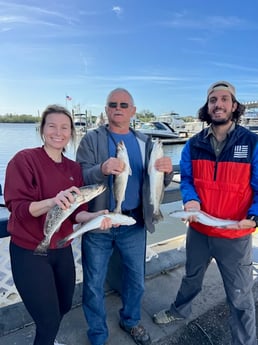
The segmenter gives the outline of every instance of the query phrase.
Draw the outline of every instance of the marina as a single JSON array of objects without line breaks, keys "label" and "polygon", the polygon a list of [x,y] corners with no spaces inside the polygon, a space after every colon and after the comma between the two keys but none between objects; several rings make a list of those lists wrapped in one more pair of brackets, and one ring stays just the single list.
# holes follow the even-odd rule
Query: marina
[{"label": "marina", "polygon": [[[8,163],[10,159],[14,156],[16,152],[25,148],[30,148],[43,145],[39,133],[36,129],[36,124],[22,124],[0,123],[0,130],[1,134],[0,139],[1,154],[0,167],[0,183],[3,189],[5,177],[5,170]],[[171,158],[174,165],[180,164],[179,163],[182,148],[186,141],[186,138],[178,138],[171,140],[163,139],[165,156],[166,154]],[[81,133],[78,135],[74,144],[69,145],[65,154],[70,158],[75,160],[76,149],[78,145],[81,138],[85,133]]]},{"label": "marina", "polygon": [[244,114],[246,115],[241,119],[241,125],[242,125],[246,128],[255,133],[258,134],[258,111],[248,111]]},{"label": "marina", "polygon": [[153,138],[168,139],[175,139],[179,138],[179,133],[176,132],[168,123],[159,121],[154,121],[150,122],[147,122],[142,124],[137,130]]},{"label": "marina", "polygon": [[249,130],[257,134],[258,134],[258,101],[251,101],[253,102],[248,102],[244,103],[246,110],[244,116],[242,116],[240,124]]},{"label": "marina", "polygon": [[[5,170],[8,162],[16,152],[25,148],[41,146],[42,144],[38,131],[35,130],[35,124],[0,124],[0,129],[2,134],[0,138],[1,153],[0,172],[0,184],[3,192],[5,174]],[[8,210],[4,207],[4,200],[3,195],[0,195],[0,201],[1,205],[0,210],[0,247],[1,251],[0,259],[1,263],[0,268],[0,275],[2,278],[2,284],[0,290],[0,304],[3,306],[19,302],[19,298],[12,281],[10,268],[8,248],[9,244],[9,235],[6,230],[9,214]],[[165,217],[164,223],[162,223],[162,231],[159,231],[153,235],[148,236],[148,246],[166,241],[171,238],[177,237],[182,235],[182,229],[185,230],[185,227],[179,227],[179,230],[171,233],[170,226],[171,219],[167,217],[168,212],[171,211],[171,202],[181,200],[178,182],[174,182],[166,188],[162,206]],[[174,170],[178,170],[178,165],[184,141],[180,138],[176,138],[177,141],[164,146],[165,155],[171,156],[174,166]],[[80,250],[80,241],[74,241],[73,247],[77,270],[78,283],[81,281]],[[76,146],[82,136],[77,136],[78,142],[68,147],[66,154],[70,159],[75,159]]]},{"label": "marina", "polygon": [[[142,320],[150,332],[154,344],[164,345],[172,344],[183,345],[206,344],[207,339],[219,339],[215,333],[216,326],[220,333],[221,344],[230,345],[227,318],[221,320],[221,314],[226,315],[225,294],[220,276],[215,261],[211,263],[204,280],[203,290],[193,303],[194,311],[188,326],[182,323],[165,328],[153,324],[151,316],[159,309],[168,305],[175,295],[184,272],[185,254],[185,244],[186,224],[179,219],[170,218],[169,213],[182,207],[178,176],[180,172],[178,165],[184,141],[174,142],[164,146],[165,154],[171,156],[176,174],[173,182],[166,188],[161,210],[165,219],[157,225],[156,233],[147,235],[146,276],[146,290],[143,302]],[[1,321],[0,340],[0,345],[11,345],[16,344],[25,345],[30,344],[35,329],[31,319],[23,305],[16,290],[11,277],[8,247],[9,247],[9,238],[7,233],[2,233],[6,228],[6,224],[8,217],[8,212],[5,207],[0,207],[0,217],[5,222],[2,227],[1,232],[4,237],[0,239],[1,257],[0,274],[1,278],[0,301],[0,317]],[[89,345],[85,335],[85,321],[81,306],[82,272],[80,254],[80,239],[76,239],[73,243],[73,250],[76,266],[76,286],[72,311],[67,314],[62,323],[59,336],[61,340],[69,344],[82,344]],[[117,324],[117,313],[120,305],[119,286],[117,275],[118,270],[111,258],[111,263],[106,284],[106,296],[111,337],[109,344],[114,345],[121,344],[128,345],[132,343],[130,338],[120,330]],[[26,147],[33,147],[41,144],[38,134],[34,133],[31,126],[16,125],[8,127],[17,137],[17,141],[10,135],[10,144],[5,143],[3,147],[6,154],[5,160],[8,161],[16,151]],[[254,281],[257,276],[258,246],[257,235],[254,235]],[[75,147],[69,147],[67,154],[73,159],[75,152]],[[256,302],[258,303],[258,285],[256,281],[254,289]],[[199,326],[205,328],[206,332],[201,334]],[[207,321],[211,319],[212,328],[208,327]],[[4,180],[4,174],[2,174],[0,183]],[[24,141],[18,140],[21,135]],[[0,198],[2,205],[5,201]],[[6,126],[4,131],[8,132]],[[13,140],[15,145],[11,145]],[[180,334],[184,334],[183,339]]]},{"label": "marina", "polygon": [[[205,2],[183,1],[146,2],[136,1],[1,1],[1,76],[2,80],[0,130],[0,345],[147,345],[258,345],[258,202],[258,136],[258,93],[256,49],[257,1],[243,3],[232,1]],[[155,191],[155,201],[160,200],[157,195],[162,189],[163,174],[153,173],[147,163],[151,155],[152,142],[161,140],[165,156],[171,158],[174,172],[172,181],[165,189],[160,209],[163,216],[156,225],[155,233],[134,232],[118,227],[112,231],[114,251],[110,261],[101,243],[99,234],[86,237],[82,251],[81,237],[76,237],[69,248],[44,252],[45,256],[34,256],[38,244],[54,228],[57,232],[63,205],[76,204],[79,196],[69,192],[74,189],[73,185],[83,184],[79,166],[62,156],[75,160],[78,146],[83,135],[88,136],[81,144],[80,162],[84,168],[84,184],[103,182],[107,188],[100,201],[95,199],[90,205],[113,210],[114,200],[109,188],[118,184],[115,177],[125,165],[112,158],[105,162],[108,153],[114,157],[119,141],[124,140],[128,149],[132,175],[129,179],[124,212],[142,221],[140,205],[144,206],[144,218],[150,222],[155,220],[146,204],[160,174],[159,184]],[[199,211],[191,230],[184,216],[194,217],[180,212],[191,212],[199,207],[215,217],[212,221],[251,219],[238,222],[233,229],[207,228],[209,220]],[[86,220],[86,214],[78,214],[84,206],[68,218],[60,232],[53,235],[49,248],[57,248],[71,231],[73,220]],[[143,123],[142,128],[150,138],[146,146],[127,131],[130,116]],[[245,110],[235,104],[254,99],[246,104],[246,111],[241,120],[242,129],[237,125],[230,128],[232,111],[236,117]],[[91,135],[99,128],[98,120],[107,122],[108,115],[110,127],[97,138]],[[166,123],[174,130],[153,128],[147,128],[150,122]],[[170,162],[165,159],[153,165],[171,173]],[[5,204],[4,195],[12,216],[9,226],[12,236],[6,231],[10,214]],[[211,131],[197,117],[213,122]],[[69,143],[71,123],[75,126],[72,136],[75,142]],[[128,231],[136,240],[126,241]],[[8,163],[19,152],[17,159],[12,161],[6,174]],[[51,221],[44,223],[45,211]],[[51,113],[56,108],[61,116]],[[19,151],[32,148],[33,152]],[[148,174],[157,178],[148,180]],[[85,275],[83,284],[82,262]]]}]

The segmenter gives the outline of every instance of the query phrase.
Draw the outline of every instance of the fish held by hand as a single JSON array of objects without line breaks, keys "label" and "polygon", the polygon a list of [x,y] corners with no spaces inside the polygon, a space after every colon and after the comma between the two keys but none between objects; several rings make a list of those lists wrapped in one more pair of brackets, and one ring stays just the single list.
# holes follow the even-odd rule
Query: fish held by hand
[{"label": "fish held by hand", "polygon": [[163,216],[160,210],[160,205],[164,196],[164,172],[160,172],[155,168],[155,164],[156,160],[164,156],[163,145],[160,139],[156,139],[153,146],[148,167],[148,171],[150,183],[150,202],[153,206],[153,213],[152,220],[153,224],[157,224],[158,222],[163,220]]},{"label": "fish held by hand", "polygon": [[114,213],[121,213],[121,205],[125,198],[125,194],[129,175],[133,174],[132,173],[129,161],[128,153],[125,145],[123,141],[122,141],[117,144],[117,150],[116,157],[122,160],[124,164],[125,168],[124,169],[120,174],[115,176],[113,189],[114,187],[114,197],[116,202],[116,206],[114,210]]},{"label": "fish held by hand", "polygon": [[48,211],[44,225],[44,238],[37,247],[34,252],[34,254],[39,255],[47,255],[47,250],[49,247],[52,237],[60,228],[63,222],[81,205],[91,200],[102,193],[107,188],[102,184],[94,184],[92,185],[84,186],[79,188],[81,194],[77,194],[75,191],[71,192],[74,198],[74,201],[69,208],[63,210],[60,206],[56,205]]},{"label": "fish held by hand", "polygon": [[[109,213],[102,215],[98,216],[91,220],[85,223],[83,223],[76,227],[74,232],[67,236],[63,239],[59,241],[58,242],[58,247],[62,247],[69,241],[75,239],[75,238],[80,236],[87,232],[95,229],[100,228],[103,219],[106,218],[110,218],[112,222],[112,226],[117,224],[122,225],[132,225],[136,223],[136,220],[132,217],[117,213]],[[104,229],[103,232],[105,231]]]},{"label": "fish held by hand", "polygon": [[233,226],[239,223],[235,220],[223,219],[212,216],[202,211],[198,210],[190,210],[186,211],[182,210],[176,210],[170,213],[169,212],[169,216],[186,220],[189,220],[190,217],[194,216],[198,222],[208,226],[211,226],[221,228],[227,228],[232,225]]}]

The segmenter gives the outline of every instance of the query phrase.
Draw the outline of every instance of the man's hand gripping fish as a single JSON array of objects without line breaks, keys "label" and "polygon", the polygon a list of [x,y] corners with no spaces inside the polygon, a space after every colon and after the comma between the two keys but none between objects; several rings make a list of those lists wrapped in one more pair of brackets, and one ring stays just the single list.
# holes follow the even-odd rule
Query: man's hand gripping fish
[{"label": "man's hand gripping fish", "polygon": [[186,220],[190,220],[188,219],[193,216],[196,218],[196,221],[205,225],[210,226],[221,228],[229,228],[232,224],[232,226],[237,224],[239,222],[235,220],[233,220],[223,219],[214,217],[202,211],[194,210],[185,211],[183,210],[176,210],[168,214],[172,217],[178,218]]}]

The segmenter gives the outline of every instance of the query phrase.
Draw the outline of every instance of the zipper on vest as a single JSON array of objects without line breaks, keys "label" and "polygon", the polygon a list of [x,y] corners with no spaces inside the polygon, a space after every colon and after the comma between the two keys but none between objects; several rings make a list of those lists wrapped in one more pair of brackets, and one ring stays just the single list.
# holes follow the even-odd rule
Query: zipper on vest
[{"label": "zipper on vest", "polygon": [[218,166],[218,162],[216,159],[214,167],[214,178],[213,176],[214,181],[216,181],[217,173]]}]

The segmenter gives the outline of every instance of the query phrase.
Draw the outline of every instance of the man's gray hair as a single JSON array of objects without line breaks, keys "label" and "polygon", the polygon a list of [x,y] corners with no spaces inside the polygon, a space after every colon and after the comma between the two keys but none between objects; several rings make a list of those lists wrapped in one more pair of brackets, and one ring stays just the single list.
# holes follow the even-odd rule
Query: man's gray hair
[{"label": "man's gray hair", "polygon": [[115,88],[117,89],[113,89],[108,95],[107,99],[106,104],[108,104],[110,98],[114,93],[121,92],[127,93],[131,100],[132,105],[134,106],[134,100],[130,92],[127,90],[123,88]]}]

